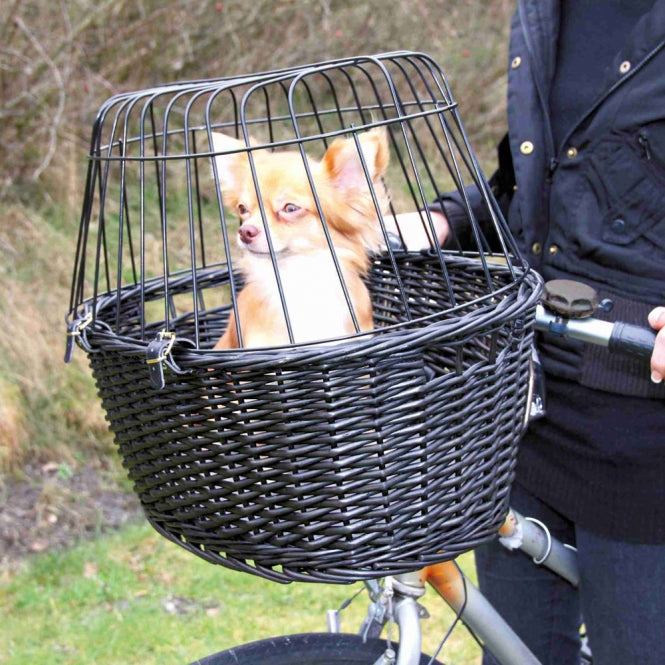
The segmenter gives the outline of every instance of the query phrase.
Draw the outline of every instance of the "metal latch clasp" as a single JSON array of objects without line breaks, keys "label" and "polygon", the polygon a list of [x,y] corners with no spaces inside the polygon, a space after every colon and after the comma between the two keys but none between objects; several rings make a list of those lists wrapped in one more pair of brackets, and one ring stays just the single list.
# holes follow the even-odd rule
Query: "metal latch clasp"
[{"label": "metal latch clasp", "polygon": [[149,344],[146,353],[146,363],[148,367],[151,382],[154,388],[161,389],[165,386],[163,363],[167,358],[171,351],[175,342],[175,333],[163,330],[159,332],[157,338]]},{"label": "metal latch clasp", "polygon": [[74,344],[76,337],[81,338],[82,331],[92,323],[93,319],[93,314],[89,310],[84,317],[76,319],[67,325],[67,336],[66,349],[64,359],[64,363],[70,363],[73,354]]}]

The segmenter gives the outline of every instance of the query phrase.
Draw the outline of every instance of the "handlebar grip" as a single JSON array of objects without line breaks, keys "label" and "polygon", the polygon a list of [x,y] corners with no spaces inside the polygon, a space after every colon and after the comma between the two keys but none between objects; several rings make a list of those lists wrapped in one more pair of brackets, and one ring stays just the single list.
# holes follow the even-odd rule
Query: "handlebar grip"
[{"label": "handlebar grip", "polygon": [[614,326],[609,340],[608,347],[610,351],[646,358],[650,358],[653,352],[656,338],[656,332],[648,328],[627,323],[617,322]]}]

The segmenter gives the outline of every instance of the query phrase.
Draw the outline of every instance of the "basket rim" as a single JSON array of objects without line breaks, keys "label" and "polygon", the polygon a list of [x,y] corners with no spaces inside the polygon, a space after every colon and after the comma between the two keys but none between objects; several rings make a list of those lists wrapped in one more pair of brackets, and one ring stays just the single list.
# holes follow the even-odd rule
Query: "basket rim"
[{"label": "basket rim", "polygon": [[[483,331],[490,332],[515,315],[516,311],[528,309],[539,300],[542,278],[531,269],[526,269],[520,277],[490,294],[442,312],[438,312],[410,321],[336,339],[275,347],[227,349],[195,348],[193,340],[186,337],[176,337],[172,352],[167,362],[175,361],[174,370],[182,363],[191,367],[220,362],[229,370],[253,367],[287,365],[291,362],[313,362],[338,361],[341,351],[346,358],[391,355],[410,347],[422,345],[433,339],[452,345],[462,344],[469,336],[474,336]],[[95,346],[120,349],[123,354],[144,356],[154,337],[144,340],[114,332],[106,322],[96,320],[75,339],[88,352],[96,352]],[[104,301],[99,295],[97,311],[118,301],[115,291]],[[530,288],[527,297],[510,300],[506,297],[525,287]],[[164,329],[154,324],[155,337]],[[497,303],[489,303],[490,298],[501,298]],[[184,317],[192,316],[190,311]]]},{"label": "basket rim", "polygon": [[[441,250],[441,254],[452,263],[482,266],[483,262],[497,273],[509,273],[515,277],[510,282],[491,292],[455,306],[410,320],[344,336],[281,346],[214,350],[217,354],[232,355],[240,351],[286,351],[296,348],[305,348],[333,342],[347,342],[368,337],[374,338],[401,329],[411,328],[423,323],[433,323],[441,317],[476,309],[491,299],[504,296],[528,282],[542,281],[542,277],[524,262],[509,265],[492,258],[504,258],[502,254],[487,254],[482,257],[476,252],[463,252]],[[165,275],[154,276],[135,284],[128,284],[117,290],[98,292],[76,303],[65,315],[65,323],[70,325],[85,316],[92,315],[94,328],[99,325],[98,315],[104,310],[141,292],[148,294],[158,291],[168,284],[170,288],[189,281],[201,283],[219,274],[229,273],[229,263],[218,262],[196,270],[184,269]],[[438,258],[438,254],[432,250],[424,250],[417,252],[392,250],[395,256],[424,261]],[[170,319],[175,324],[191,316],[193,312],[187,312]],[[140,343],[148,343],[147,341],[111,333],[117,337]],[[157,329],[156,325],[151,323],[145,329]],[[196,349],[202,351],[212,351],[212,349]]]}]

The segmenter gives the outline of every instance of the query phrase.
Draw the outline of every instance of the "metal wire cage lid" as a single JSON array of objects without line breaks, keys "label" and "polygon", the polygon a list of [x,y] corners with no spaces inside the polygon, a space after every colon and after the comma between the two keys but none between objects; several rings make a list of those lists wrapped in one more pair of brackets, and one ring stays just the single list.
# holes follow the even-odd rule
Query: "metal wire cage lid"
[{"label": "metal wire cage lid", "polygon": [[[441,69],[427,55],[404,52],[344,59],[273,72],[168,85],[113,97],[101,107],[94,125],[68,317],[68,357],[75,340],[87,353],[120,454],[150,522],[165,536],[207,560],[281,581],[304,580],[344,582],[408,570],[455,555],[489,538],[503,517],[525,410],[532,322],[541,284],[519,255],[466,138],[454,100]],[[465,219],[465,235],[440,248],[429,201],[447,199]],[[254,325],[246,304],[260,280],[267,280],[279,331],[262,344],[265,323]],[[422,247],[414,249],[399,219],[408,210],[418,210]],[[287,201],[269,188],[288,171]],[[291,258],[304,243],[312,251],[305,260]],[[262,256],[250,246],[261,238]]]}]

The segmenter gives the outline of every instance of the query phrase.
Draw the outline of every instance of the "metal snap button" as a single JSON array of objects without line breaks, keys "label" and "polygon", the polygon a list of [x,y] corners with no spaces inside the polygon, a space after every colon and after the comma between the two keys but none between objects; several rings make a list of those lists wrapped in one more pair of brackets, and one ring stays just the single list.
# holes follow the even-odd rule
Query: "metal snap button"
[{"label": "metal snap button", "polygon": [[612,221],[611,226],[612,231],[618,234],[622,234],[626,232],[627,226],[625,220],[619,218]]},{"label": "metal snap button", "polygon": [[537,242],[534,242],[532,246],[532,251],[534,255],[540,255],[542,251],[542,247],[541,243]]},{"label": "metal snap button", "polygon": [[573,159],[578,156],[578,151],[576,147],[572,146],[568,148],[567,153],[568,158]]},{"label": "metal snap button", "polygon": [[555,244],[553,244],[549,246],[548,250],[549,254],[553,256],[557,254],[558,253],[560,248]]},{"label": "metal snap button", "polygon": [[521,143],[520,148],[520,152],[525,155],[530,155],[534,150],[534,144],[530,141],[525,141]]}]

